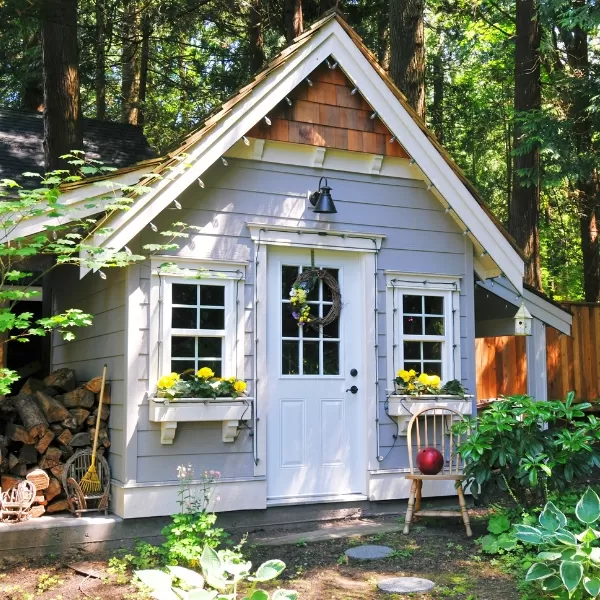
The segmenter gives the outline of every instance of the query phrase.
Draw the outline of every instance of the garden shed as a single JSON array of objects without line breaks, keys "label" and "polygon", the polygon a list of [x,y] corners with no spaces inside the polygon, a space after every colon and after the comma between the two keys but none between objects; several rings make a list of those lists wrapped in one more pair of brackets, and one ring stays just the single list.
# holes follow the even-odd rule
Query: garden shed
[{"label": "garden shed", "polygon": [[[513,313],[525,302],[534,318],[529,369],[538,370],[544,323],[559,324],[569,334],[570,315],[523,287],[523,259],[508,235],[344,20],[335,11],[303,34],[171,153],[152,164],[114,172],[112,181],[134,184],[142,178],[148,188],[129,209],[105,220],[93,243],[109,251],[126,247],[136,254],[159,238],[157,232],[180,220],[197,228],[178,248],[127,268],[100,274],[58,268],[51,283],[53,311],[75,306],[95,315],[94,324],[71,342],[53,341],[52,368],[70,367],[83,377],[96,375],[108,363],[112,402],[110,421],[113,512],[125,518],[167,515],[177,510],[177,465],[219,472],[217,511],[257,509],[289,504],[378,501],[408,497],[406,438],[401,433],[412,408],[393,396],[395,371],[409,369],[461,382],[471,395],[460,399],[462,413],[475,412],[475,339],[477,327],[514,326]],[[226,402],[170,403],[156,397],[158,379],[168,373],[209,368],[218,376],[246,380],[247,396]],[[300,325],[289,297],[304,270],[319,267],[325,275],[313,284],[306,305],[314,317],[335,317],[318,328]],[[90,200],[103,190],[86,183],[69,186],[62,198],[85,214]],[[452,482],[435,482],[423,495],[438,496],[454,493]],[[17,234],[26,235],[45,225],[32,219]],[[546,376],[533,370],[532,381]]]}]

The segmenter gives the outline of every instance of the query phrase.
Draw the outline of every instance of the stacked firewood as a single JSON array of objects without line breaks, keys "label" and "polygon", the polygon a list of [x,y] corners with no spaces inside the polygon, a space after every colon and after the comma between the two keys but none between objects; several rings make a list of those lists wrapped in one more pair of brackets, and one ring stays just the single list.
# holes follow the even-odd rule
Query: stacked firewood
[{"label": "stacked firewood", "polygon": [[[64,368],[53,372],[42,381],[30,377],[22,387],[17,395],[0,399],[0,481],[3,492],[25,478],[34,482],[38,493],[33,510],[34,516],[40,516],[45,512],[54,513],[69,509],[62,486],[65,463],[77,450],[93,446],[101,384],[101,377],[97,377],[82,385],[78,385],[74,370]],[[98,454],[102,455],[110,445],[108,430],[108,420],[110,412],[110,387],[106,383],[99,429]]]}]

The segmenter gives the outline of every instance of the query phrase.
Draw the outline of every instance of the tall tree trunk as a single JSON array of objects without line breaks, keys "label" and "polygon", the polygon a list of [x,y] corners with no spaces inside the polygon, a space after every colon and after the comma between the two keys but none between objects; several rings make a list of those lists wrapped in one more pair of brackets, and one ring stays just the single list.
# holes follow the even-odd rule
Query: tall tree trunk
[{"label": "tall tree trunk", "polygon": [[145,16],[142,22],[142,40],[141,45],[140,68],[139,102],[138,125],[144,125],[144,112],[143,108],[146,101],[150,53],[150,41],[151,29],[149,17]]},{"label": "tall tree trunk", "polygon": [[134,125],[139,124],[139,106],[141,50],[141,8],[135,0],[126,1],[123,22],[122,57],[122,76],[121,87],[122,109],[122,121]]},{"label": "tall tree trunk", "polygon": [[248,25],[248,39],[250,48],[250,67],[252,73],[256,73],[261,70],[265,61],[263,29],[263,21],[262,0],[252,0],[249,6]]},{"label": "tall tree trunk", "polygon": [[77,0],[43,0],[41,7],[42,27],[42,53],[44,92],[44,148],[46,169],[69,168],[59,157],[73,150],[83,150],[83,139],[80,97],[80,87],[77,38]]},{"label": "tall tree trunk", "polygon": [[96,108],[96,118],[103,121],[106,117],[106,25],[105,0],[96,0],[95,9],[96,24],[95,73],[95,88],[96,96],[95,100]]},{"label": "tall tree trunk", "polygon": [[28,111],[42,111],[44,106],[43,77],[41,58],[37,51],[40,46],[40,41],[39,32],[24,35],[23,44],[23,55],[29,58],[26,65],[27,69],[26,76],[21,83],[22,88],[20,105],[23,110]]},{"label": "tall tree trunk", "polygon": [[390,0],[389,7],[390,31],[390,76],[423,121],[425,117],[425,58],[424,35],[424,0]]},{"label": "tall tree trunk", "polygon": [[443,37],[433,59],[433,76],[432,80],[433,94],[433,100],[431,108],[431,118],[432,128],[439,142],[443,144],[444,138],[443,113],[444,99],[444,75],[443,52]]},{"label": "tall tree trunk", "polygon": [[286,38],[286,41],[289,45],[293,40],[293,39],[302,33],[304,29],[303,22],[303,15],[302,0],[284,0],[284,26]]},{"label": "tall tree trunk", "polygon": [[389,12],[387,9],[387,2],[382,2],[378,8],[377,23],[378,21],[378,41],[377,56],[378,62],[383,69],[387,71],[389,70],[390,53],[390,41]]},{"label": "tall tree trunk", "polygon": [[[594,157],[592,135],[594,129],[589,110],[591,103],[589,79],[590,73],[588,33],[576,25],[571,31],[562,31],[562,37],[566,47],[568,64],[572,73],[572,81],[570,86],[571,96],[569,103],[569,117],[573,123],[579,175],[576,186],[576,192],[579,212],[582,258],[583,256],[583,284],[585,300],[589,302],[600,302],[600,247],[598,238],[600,222],[600,176]],[[583,5],[583,0],[578,0],[573,4],[580,9]]]},{"label": "tall tree trunk", "polygon": [[337,7],[339,4],[339,0],[320,0],[319,5],[319,14],[322,15],[328,10],[332,8]]},{"label": "tall tree trunk", "polygon": [[540,152],[538,143],[525,150],[523,146],[529,146],[520,117],[525,117],[529,111],[541,110],[540,59],[540,31],[537,4],[536,0],[516,0],[515,84],[514,99],[514,108],[517,119],[514,126],[514,155],[513,190],[509,218],[509,230],[524,253],[526,258],[524,282],[541,290],[542,286],[541,275],[539,229],[540,207],[540,191],[539,174]]}]

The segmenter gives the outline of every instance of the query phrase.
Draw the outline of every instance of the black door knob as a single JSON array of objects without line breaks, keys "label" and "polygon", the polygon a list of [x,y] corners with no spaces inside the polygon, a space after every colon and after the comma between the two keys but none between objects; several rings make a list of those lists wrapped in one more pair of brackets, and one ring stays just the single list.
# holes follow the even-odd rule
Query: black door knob
[{"label": "black door knob", "polygon": [[351,392],[352,394],[356,394],[358,391],[358,387],[354,385],[345,391],[347,392]]},{"label": "black door knob", "polygon": [[350,370],[350,374],[352,377],[356,377],[358,374],[358,373],[357,369],[354,368]]}]

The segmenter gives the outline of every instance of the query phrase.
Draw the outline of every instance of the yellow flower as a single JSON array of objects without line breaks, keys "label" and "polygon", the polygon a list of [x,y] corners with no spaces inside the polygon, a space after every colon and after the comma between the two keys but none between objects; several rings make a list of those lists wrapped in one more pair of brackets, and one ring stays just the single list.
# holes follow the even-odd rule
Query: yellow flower
[{"label": "yellow flower", "polygon": [[413,369],[412,369],[408,372],[410,377],[415,377],[416,375],[416,371]]},{"label": "yellow flower", "polygon": [[228,382],[232,384],[233,384],[237,381],[236,377],[230,377],[229,379],[228,377]]},{"label": "yellow flower", "polygon": [[203,367],[197,372],[197,376],[200,378],[207,379],[214,377],[214,373],[213,370],[207,367]]},{"label": "yellow flower", "polygon": [[425,385],[429,385],[430,380],[429,376],[425,373],[421,373],[418,378],[418,380],[421,384]]},{"label": "yellow flower", "polygon": [[429,377],[429,386],[432,387],[436,388],[440,387],[441,381],[440,377],[436,375],[434,375]]},{"label": "yellow flower", "polygon": [[244,392],[246,389],[247,385],[244,381],[240,380],[239,380],[234,383],[234,388],[236,392]]},{"label": "yellow flower", "polygon": [[160,389],[168,389],[174,386],[174,385],[180,378],[178,374],[173,372],[172,374],[162,376],[157,383],[157,387]]},{"label": "yellow flower", "polygon": [[412,383],[409,384],[407,389],[410,391],[414,390],[416,386]]},{"label": "yellow flower", "polygon": [[399,370],[396,376],[402,378],[405,383],[407,383],[410,379],[410,375],[408,371],[404,370]]}]

